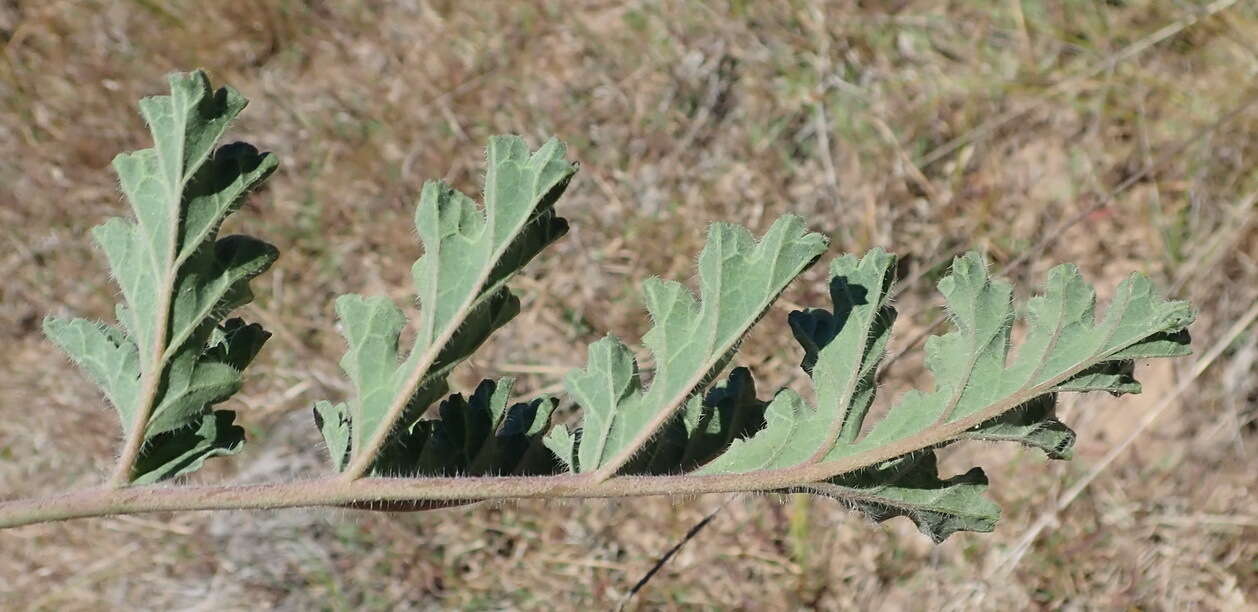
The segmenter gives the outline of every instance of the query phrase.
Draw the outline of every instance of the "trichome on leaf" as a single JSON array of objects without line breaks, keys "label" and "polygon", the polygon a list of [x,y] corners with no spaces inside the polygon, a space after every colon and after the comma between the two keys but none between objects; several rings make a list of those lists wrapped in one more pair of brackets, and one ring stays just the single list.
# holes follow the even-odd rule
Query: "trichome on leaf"
[{"label": "trichome on leaf", "polygon": [[116,156],[112,164],[136,219],[113,218],[93,230],[93,237],[105,253],[111,273],[122,290],[123,303],[117,306],[118,326],[84,320],[49,317],[44,321],[44,332],[93,378],[118,412],[126,440],[115,476],[115,484],[156,482],[198,469],[208,457],[238,452],[243,444],[243,429],[233,424],[234,412],[213,409],[241,387],[241,374],[270,335],[259,326],[236,319],[224,320],[229,312],[253,300],[248,281],[267,269],[279,255],[274,246],[248,236],[217,237],[221,222],[238,208],[245,194],[271,174],[277,166],[276,158],[242,142],[215,147],[233,119],[246,106],[246,100],[232,88],[212,89],[204,73],[171,75],[171,95],[142,99],[140,106],[156,146]]},{"label": "trichome on leaf", "polygon": [[[974,252],[959,256],[938,286],[955,329],[927,340],[925,362],[935,381],[929,390],[904,393],[877,419],[871,419],[878,373],[897,314],[890,304],[896,257],[879,249],[829,262],[829,307],[790,313],[789,329],[803,350],[802,368],[813,385],[813,402],[787,387],[761,400],[748,368],[729,369],[741,340],[790,283],[825,252],[826,240],[792,215],[777,220],[759,240],[739,225],[714,224],[698,261],[699,297],[680,283],[652,278],[642,288],[653,325],[642,341],[654,360],[654,376],[645,385],[632,350],[611,335],[589,345],[585,366],[564,378],[568,397],[512,401],[513,380],[484,381],[467,395],[449,392],[447,375],[519,312],[519,301],[506,286],[511,277],[568,230],[554,208],[578,168],[555,139],[532,152],[518,136],[490,139],[482,205],[439,181],[424,184],[413,219],[425,252],[411,268],[419,311],[409,318],[388,298],[344,295],[335,304],[348,348],[341,362],[356,392],[344,402],[316,402],[313,412],[336,474],[321,480],[267,485],[149,490],[139,486],[195,470],[210,456],[237,452],[244,438],[232,412],[212,408],[233,394],[268,333],[226,314],[251,300],[248,281],[276,260],[275,247],[245,236],[217,237],[219,224],[275,167],[274,158],[243,144],[214,146],[246,101],[231,89],[211,90],[203,73],[171,76],[171,94],[141,101],[156,146],[120,157],[113,163],[136,220],[111,219],[93,232],[124,295],[116,325],[49,317],[44,329],[98,385],[119,414],[126,439],[113,485],[132,491],[90,491],[56,501],[28,500],[0,504],[0,526],[110,513],[178,509],[320,505],[434,508],[496,497],[601,497],[731,491],[813,493],[836,498],[878,521],[905,515],[936,542],[957,531],[990,531],[999,517],[981,468],[946,478],[938,473],[938,449],[964,440],[1013,441],[1041,450],[1051,459],[1067,459],[1076,435],[1053,415],[1057,394],[1072,391],[1140,392],[1133,375],[1135,360],[1188,355],[1191,306],[1159,297],[1148,279],[1136,273],[1119,285],[1103,315],[1096,316],[1094,292],[1072,265],[1057,266],[1019,318],[1008,282],[989,277],[984,258]],[[582,410],[580,423],[552,426],[552,414],[567,400]],[[415,342],[403,355],[398,341],[409,323]],[[1013,324],[1024,321],[1025,340],[1011,348]]]}]

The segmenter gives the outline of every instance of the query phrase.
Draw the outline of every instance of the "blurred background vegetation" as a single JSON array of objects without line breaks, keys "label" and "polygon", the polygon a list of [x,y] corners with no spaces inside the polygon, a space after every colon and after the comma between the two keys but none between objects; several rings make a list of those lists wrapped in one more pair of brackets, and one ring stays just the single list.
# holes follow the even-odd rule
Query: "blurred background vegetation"
[{"label": "blurred background vegetation", "polygon": [[[905,258],[896,351],[908,349],[939,313],[933,285],[956,252],[977,247],[1026,292],[1057,262],[1076,262],[1104,297],[1120,277],[1139,269],[1202,310],[1193,332],[1199,354],[1223,341],[1222,357],[1146,431],[1136,424],[1188,374],[1192,361],[1143,365],[1144,396],[1066,398],[1062,417],[1081,434],[1075,461],[1047,464],[1038,452],[990,445],[948,453],[945,472],[983,463],[1006,514],[994,535],[962,534],[935,548],[904,519],[875,527],[831,501],[731,496],[579,503],[519,502],[409,515],[316,510],[137,516],[28,527],[0,534],[0,607],[8,609],[604,609],[614,606],[659,557],[714,508],[724,508],[629,604],[645,609],[1241,609],[1258,604],[1258,516],[1254,509],[1258,335],[1225,333],[1258,296],[1258,98],[1258,4],[1233,0],[911,0],[808,2],[723,2],[8,0],[0,2],[0,412],[0,496],[29,495],[96,483],[112,461],[116,419],[84,379],[53,353],[37,329],[45,313],[70,311],[109,319],[115,290],[87,236],[89,227],[126,210],[107,164],[117,152],[149,146],[135,101],[164,90],[166,72],[203,67],[253,100],[232,136],[278,153],[283,167],[226,229],[274,241],[284,253],[246,315],[277,333],[235,404],[252,434],[248,450],[197,475],[194,481],[261,481],[314,475],[325,465],[309,406],[348,392],[336,363],[343,346],[332,325],[334,296],[350,290],[410,301],[409,265],[420,252],[410,220],[422,181],[441,177],[477,193],[488,135],[519,132],[535,145],[551,134],[567,141],[583,168],[560,206],[574,231],[515,284],[526,311],[454,377],[463,391],[485,376],[514,374],[527,392],[548,390],[583,359],[583,345],[610,331],[635,343],[647,327],[638,284],[652,274],[690,282],[706,224],[723,219],[763,231],[778,214],[794,211],[833,238],[832,253],[882,246]],[[796,284],[747,341],[738,363],[752,367],[763,386],[802,384],[784,318],[792,307],[826,305],[820,265]],[[1137,439],[1058,516],[1054,501],[1133,432]],[[882,401],[925,379],[915,351],[887,372]]]}]

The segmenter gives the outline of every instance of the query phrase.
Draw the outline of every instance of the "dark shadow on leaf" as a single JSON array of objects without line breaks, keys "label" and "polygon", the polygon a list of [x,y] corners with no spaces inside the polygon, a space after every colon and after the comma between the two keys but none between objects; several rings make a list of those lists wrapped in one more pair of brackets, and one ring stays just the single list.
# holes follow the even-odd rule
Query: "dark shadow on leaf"
[{"label": "dark shadow on leaf", "polygon": [[835,276],[830,283],[830,295],[835,308],[833,312],[822,309],[810,309],[792,312],[789,316],[788,321],[795,337],[806,351],[801,366],[807,373],[811,374],[821,351],[833,341],[847,323],[855,306],[868,304],[869,289],[861,285],[852,285],[848,276]]}]

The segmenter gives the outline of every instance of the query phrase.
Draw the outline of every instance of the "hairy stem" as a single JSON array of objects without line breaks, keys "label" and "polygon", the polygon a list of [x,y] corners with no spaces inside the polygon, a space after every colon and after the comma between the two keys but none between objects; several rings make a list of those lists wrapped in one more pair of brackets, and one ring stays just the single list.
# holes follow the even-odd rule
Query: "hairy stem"
[{"label": "hairy stem", "polygon": [[180,487],[148,486],[88,489],[53,497],[0,502],[0,529],[29,524],[96,516],[182,510],[269,509],[294,507],[359,505],[372,503],[422,500],[445,501],[523,498],[607,498],[658,495],[687,495],[709,493],[770,491],[797,488],[869,467],[896,457],[953,440],[971,428],[1005,412],[1042,393],[1092,364],[1091,359],[1051,380],[1009,397],[961,420],[935,425],[917,434],[888,445],[829,462],[803,464],[795,467],[731,474],[640,476],[616,476],[601,480],[598,473],[526,477],[357,478],[351,481],[339,476],[301,482],[256,485]]}]

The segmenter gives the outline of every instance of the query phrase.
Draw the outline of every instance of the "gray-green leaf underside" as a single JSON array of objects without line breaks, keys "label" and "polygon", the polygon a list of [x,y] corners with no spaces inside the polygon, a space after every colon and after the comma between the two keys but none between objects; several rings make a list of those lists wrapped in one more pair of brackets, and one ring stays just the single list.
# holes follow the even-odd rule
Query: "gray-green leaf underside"
[{"label": "gray-green leaf underside", "polygon": [[198,469],[207,457],[239,451],[244,431],[232,424],[235,414],[211,409],[241,388],[241,370],[248,365],[269,335],[258,326],[225,319],[229,312],[253,300],[248,281],[266,270],[278,256],[274,246],[247,236],[218,237],[221,222],[239,207],[244,196],[276,169],[276,158],[241,142],[215,147],[233,119],[246,106],[246,100],[231,88],[212,89],[204,72],[170,75],[170,95],[146,98],[139,104],[156,146],[117,156],[112,164],[135,219],[113,218],[93,230],[93,237],[104,252],[112,275],[121,289],[123,302],[117,306],[118,326],[77,319],[50,317],[44,321],[44,332],[76,362],[101,389],[119,414],[124,435],[142,431],[144,445],[130,473],[132,482],[153,482]]},{"label": "gray-green leaf underside", "polygon": [[758,243],[744,227],[714,223],[698,262],[700,298],[697,302],[689,290],[680,283],[653,278],[644,285],[645,304],[655,324],[642,339],[655,358],[655,372],[649,388],[644,389],[635,359],[629,349],[615,337],[607,337],[589,346],[587,366],[568,375],[564,385],[583,410],[579,442],[575,433],[558,427],[547,436],[547,444],[577,472],[592,472],[609,466],[619,473],[645,466],[634,462],[649,441],[681,413],[687,413],[682,422],[698,423],[700,408],[684,409],[730,361],[740,340],[788,284],[823,252],[827,242],[822,235],[807,232],[801,218],[787,215],[775,222]]},{"label": "gray-green leaf underside", "polygon": [[[1068,458],[1075,434],[1052,416],[1056,393],[1066,391],[1105,391],[1115,394],[1139,392],[1132,374],[1132,360],[1189,354],[1186,327],[1194,315],[1187,302],[1161,300],[1146,277],[1135,274],[1120,284],[1102,318],[1095,319],[1095,294],[1071,264],[1053,268],[1042,294],[1027,303],[1025,340],[1010,355],[1010,333],[1016,318],[1009,284],[989,278],[982,257],[971,252],[954,260],[951,273],[939,283],[955,331],[927,339],[925,364],[934,376],[934,390],[908,392],[872,425],[865,421],[873,402],[878,365],[884,353],[895,313],[888,301],[896,258],[878,249],[859,259],[847,255],[832,262],[830,288],[834,311],[810,310],[792,314],[791,329],[806,351],[802,366],[812,379],[817,401],[811,407],[790,389],[779,392],[765,410],[766,427],[753,436],[733,442],[726,452],[701,468],[698,473],[739,473],[834,465],[840,476],[801,488],[838,497],[879,521],[900,514],[911,518],[937,542],[957,530],[986,531],[994,526],[999,509],[982,495],[986,482],[979,469],[945,480],[937,474],[934,449],[957,440],[1016,441],[1042,450],[1051,458]],[[862,470],[841,471],[847,465],[873,466]]]},{"label": "gray-green leaf underside", "polygon": [[[735,440],[750,436],[764,427],[767,403],[758,399],[754,382],[748,368],[740,367],[732,370],[728,378],[714,385],[704,393],[694,395],[687,401],[677,417],[667,422],[661,430],[624,468],[623,472],[635,474],[672,474],[689,472],[707,463],[720,454]],[[565,465],[571,467],[578,461],[572,452],[580,446],[580,430],[571,435],[565,429],[556,428],[546,442]]]},{"label": "gray-green leaf underside", "polygon": [[[567,225],[552,209],[577,168],[565,158],[565,145],[553,139],[531,154],[522,138],[496,135],[488,145],[483,211],[467,196],[436,180],[424,184],[414,221],[425,251],[411,269],[421,311],[414,324],[415,340],[404,360],[399,353],[399,339],[408,320],[389,298],[344,295],[335,304],[349,348],[340,363],[354,384],[355,396],[344,404],[321,403],[315,410],[336,468],[344,470],[356,460],[370,466],[370,473],[394,475],[428,473],[458,468],[459,461],[452,458],[438,470],[425,446],[444,435],[420,419],[429,406],[446,394],[447,373],[519,312],[519,301],[506,287],[507,280],[547,246],[566,233]],[[459,411],[453,407],[443,410],[442,422],[452,423],[445,414]],[[492,472],[503,466],[485,467]]]},{"label": "gray-green leaf underside", "polygon": [[[520,137],[497,136],[488,143],[483,206],[438,180],[424,184],[413,219],[425,252],[411,267],[419,311],[410,321],[389,298],[344,295],[335,304],[348,349],[340,362],[355,390],[346,403],[318,402],[313,409],[333,465],[346,481],[361,476],[535,476],[566,471],[564,494],[640,492],[703,482],[707,490],[807,492],[836,498],[876,521],[905,515],[936,542],[958,531],[990,531],[1000,511],[985,495],[987,480],[979,467],[948,478],[938,473],[939,451],[958,440],[1011,441],[1038,449],[1053,459],[1068,459],[1076,435],[1054,416],[1057,395],[1064,392],[1139,393],[1134,361],[1189,354],[1189,304],[1160,298],[1146,277],[1134,274],[1118,286],[1103,314],[1096,316],[1094,291],[1069,264],[1051,270],[1042,292],[1017,312],[1009,283],[989,277],[983,258],[973,252],[957,258],[940,285],[954,329],[925,342],[925,365],[934,377],[929,391],[911,391],[874,413],[877,377],[896,316],[890,302],[896,259],[880,249],[831,261],[828,287],[833,309],[791,312],[788,325],[805,352],[801,365],[814,387],[811,402],[787,387],[761,401],[749,370],[737,367],[722,379],[742,339],[790,282],[821,255],[827,242],[793,215],[778,219],[759,241],[739,225],[713,224],[698,263],[699,298],[678,282],[650,279],[643,290],[653,326],[643,339],[654,368],[644,377],[630,349],[611,335],[589,346],[585,366],[564,378],[569,396],[583,411],[579,427],[550,427],[558,399],[512,400],[513,379],[485,380],[466,396],[448,391],[447,375],[520,311],[506,281],[568,230],[553,208],[577,169],[556,139],[531,152]],[[114,323],[55,317],[44,319],[44,332],[96,383],[118,414],[126,441],[112,485],[153,483],[198,470],[208,458],[239,452],[245,437],[234,412],[214,408],[241,388],[243,372],[270,336],[259,326],[228,315],[253,299],[248,282],[275,262],[276,248],[251,236],[219,236],[221,224],[276,167],[275,158],[243,143],[217,144],[247,101],[231,88],[212,89],[203,72],[171,75],[170,94],[143,99],[140,106],[155,146],[119,156],[112,163],[133,218],[108,220],[92,232],[122,293]],[[466,502],[402,500],[392,507],[411,509]],[[1013,326],[1021,320],[1021,342],[1012,349]],[[405,352],[398,347],[403,335],[414,340]]]}]

